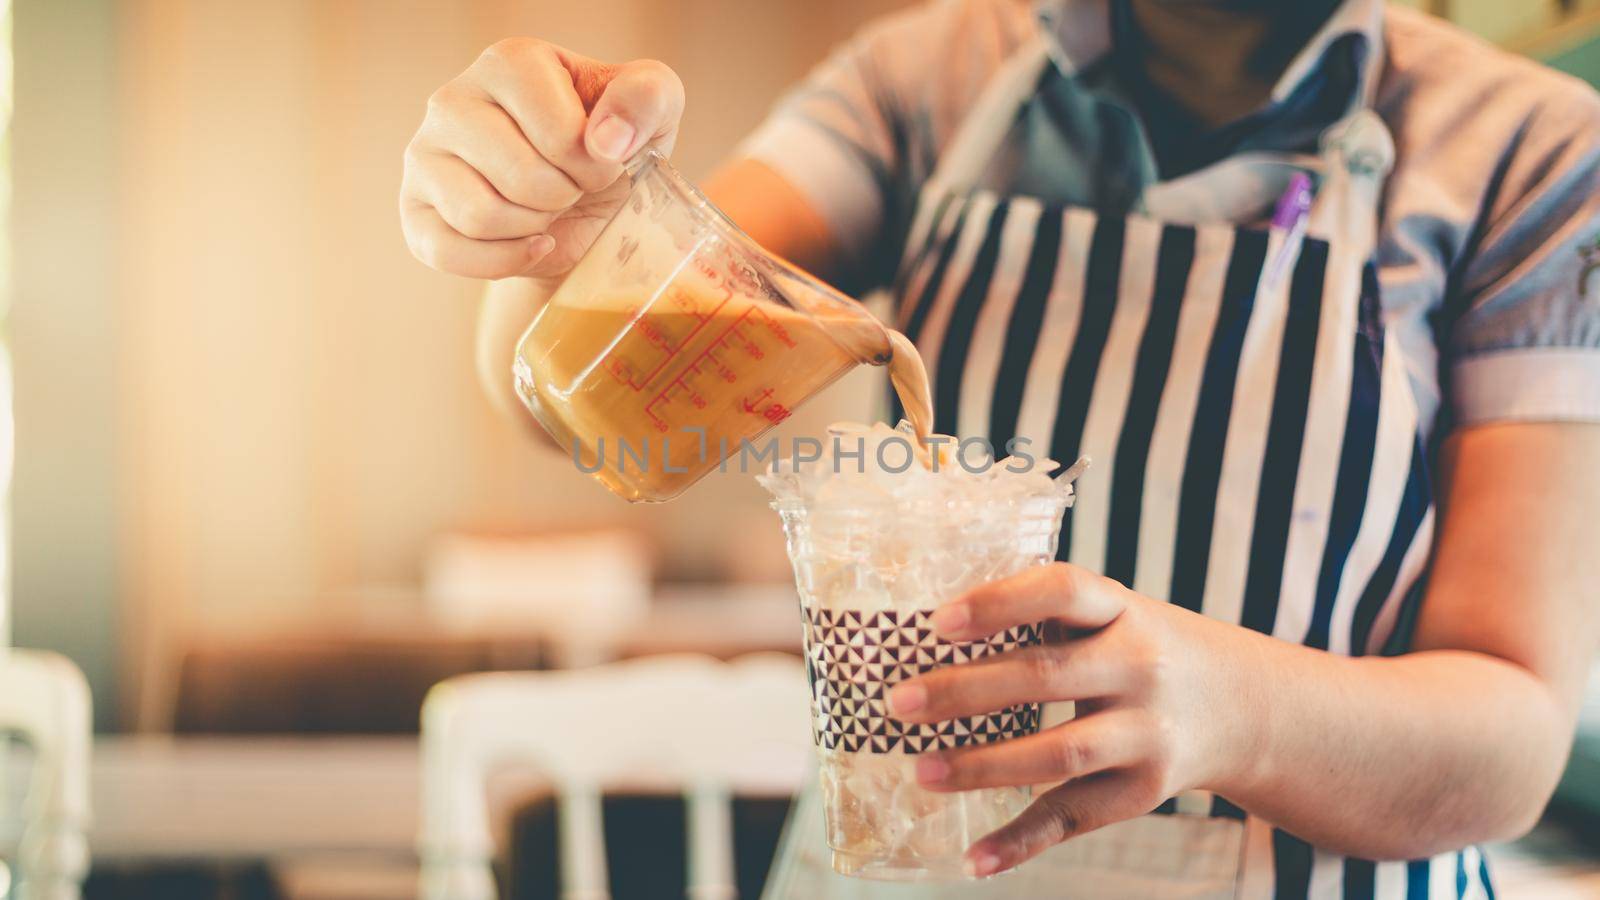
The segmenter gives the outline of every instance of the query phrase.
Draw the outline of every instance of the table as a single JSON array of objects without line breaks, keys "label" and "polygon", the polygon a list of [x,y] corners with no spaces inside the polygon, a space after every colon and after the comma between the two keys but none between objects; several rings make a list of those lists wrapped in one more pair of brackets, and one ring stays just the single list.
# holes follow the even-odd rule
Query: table
[{"label": "table", "polygon": [[[289,897],[383,899],[416,897],[416,840],[419,830],[419,751],[416,737],[206,737],[112,736],[99,738],[94,746],[91,781],[93,816],[89,837],[93,861],[100,866],[164,864],[269,864]],[[494,776],[485,787],[491,799],[490,815],[502,833],[516,807],[549,792],[548,787],[532,770],[512,767]],[[805,775],[802,766],[773,764],[736,775],[735,791],[753,796],[787,796]],[[620,792],[658,793],[668,787],[643,773],[635,780],[613,787]],[[19,753],[8,774],[19,784],[26,770]]]},{"label": "table", "polygon": [[411,860],[418,828],[419,772],[417,740],[411,737],[247,738],[135,737],[103,737],[94,744],[90,844],[95,861],[206,860],[258,860],[305,854],[349,853]]},{"label": "table", "polygon": [[[414,897],[415,839],[418,832],[418,747],[414,737],[243,738],[115,736],[99,738],[94,747],[92,782],[94,814],[89,843],[97,864],[168,862],[269,862],[280,872],[291,896],[385,898]],[[1490,858],[1504,897],[1546,900],[1600,896],[1600,858],[1563,828],[1546,822],[1524,841],[1492,848]],[[502,812],[543,788],[536,779],[513,775],[488,787]],[[798,772],[772,772],[764,790],[798,783]],[[17,753],[10,780],[18,784],[25,772]],[[651,789],[647,780],[628,788]]]}]

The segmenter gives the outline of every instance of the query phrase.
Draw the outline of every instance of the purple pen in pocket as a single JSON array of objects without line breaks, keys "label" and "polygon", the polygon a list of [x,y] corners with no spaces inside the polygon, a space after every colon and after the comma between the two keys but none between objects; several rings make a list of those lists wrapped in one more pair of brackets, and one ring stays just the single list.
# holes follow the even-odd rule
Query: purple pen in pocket
[{"label": "purple pen in pocket", "polygon": [[1307,173],[1299,172],[1292,177],[1289,187],[1278,202],[1272,223],[1273,228],[1283,231],[1283,241],[1269,263],[1266,284],[1270,287],[1280,286],[1287,274],[1288,267],[1298,256],[1305,237],[1313,201],[1313,181]]}]

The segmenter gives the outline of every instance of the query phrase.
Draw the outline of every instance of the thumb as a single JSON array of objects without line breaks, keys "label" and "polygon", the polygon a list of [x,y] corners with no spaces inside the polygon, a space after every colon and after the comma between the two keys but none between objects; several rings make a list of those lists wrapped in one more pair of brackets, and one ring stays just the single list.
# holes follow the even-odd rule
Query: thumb
[{"label": "thumb", "polygon": [[670,152],[684,107],[684,89],[677,75],[663,63],[653,60],[639,60],[615,68],[591,110],[585,134],[585,147],[595,158],[614,162],[624,162],[649,143],[654,143],[664,152]]}]

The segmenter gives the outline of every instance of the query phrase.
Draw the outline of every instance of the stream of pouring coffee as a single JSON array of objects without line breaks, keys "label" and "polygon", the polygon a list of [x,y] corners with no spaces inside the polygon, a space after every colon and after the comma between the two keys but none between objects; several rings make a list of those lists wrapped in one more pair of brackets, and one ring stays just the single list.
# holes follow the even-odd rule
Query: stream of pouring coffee
[{"label": "stream of pouring coffee", "polygon": [[816,317],[830,336],[857,359],[870,360],[876,365],[883,365],[881,341],[885,332],[888,336],[890,353],[887,365],[890,382],[898,397],[906,419],[912,426],[917,439],[915,453],[923,466],[932,467],[929,439],[933,432],[933,416],[930,385],[924,362],[912,341],[900,332],[883,326],[876,319],[862,314],[846,316],[824,313]]},{"label": "stream of pouring coffee", "polygon": [[917,438],[919,459],[926,466],[932,466],[928,441],[933,429],[931,391],[925,366],[914,344],[902,332],[889,330],[892,353],[888,371],[890,380]]}]

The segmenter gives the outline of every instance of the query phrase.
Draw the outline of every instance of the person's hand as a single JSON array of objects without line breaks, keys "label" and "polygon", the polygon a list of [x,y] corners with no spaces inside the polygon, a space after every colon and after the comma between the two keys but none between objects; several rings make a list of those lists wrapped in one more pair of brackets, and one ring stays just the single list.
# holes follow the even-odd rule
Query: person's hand
[{"label": "person's hand", "polygon": [[992,712],[1026,702],[1077,701],[1076,719],[1034,735],[972,748],[922,754],[915,765],[919,783],[939,792],[1066,782],[1044,793],[1013,822],[974,844],[967,853],[968,868],[978,877],[1011,868],[1064,839],[1146,813],[1182,790],[1219,785],[1251,760],[1248,731],[1238,724],[1250,699],[1239,687],[1238,629],[1142,596],[1079,567],[1057,562],[976,589],[938,609],[932,620],[941,637],[974,641],[1023,624],[1046,622],[1045,644],[962,665],[945,667],[894,686],[889,697],[890,712],[906,722],[927,723]]},{"label": "person's hand", "polygon": [[648,143],[670,154],[684,104],[683,84],[666,65],[649,59],[611,66],[532,38],[512,38],[491,45],[466,71],[430,96],[424,121],[405,151],[400,200],[402,225],[409,248],[420,260],[437,269],[469,277],[495,279],[513,276],[553,277],[568,271],[627,195],[623,164]]}]

